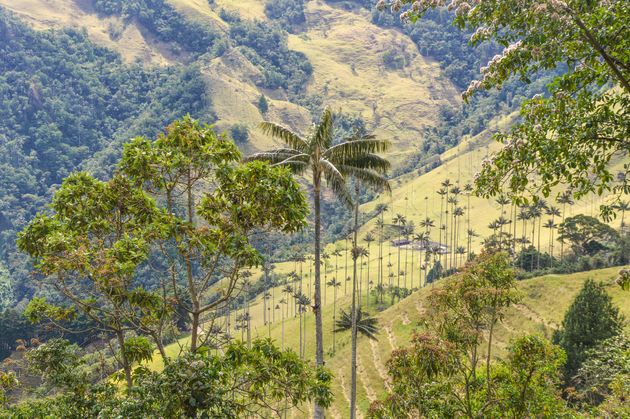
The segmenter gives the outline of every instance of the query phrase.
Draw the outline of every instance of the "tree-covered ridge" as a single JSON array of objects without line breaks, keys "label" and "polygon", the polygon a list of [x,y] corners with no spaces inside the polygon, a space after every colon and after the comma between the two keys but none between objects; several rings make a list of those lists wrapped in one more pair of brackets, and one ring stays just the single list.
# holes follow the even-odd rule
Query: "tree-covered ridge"
[{"label": "tree-covered ridge", "polygon": [[225,12],[221,14],[223,19],[230,22],[230,37],[233,42],[253,64],[261,68],[264,78],[260,85],[265,88],[276,89],[281,88],[294,95],[300,92],[310,77],[313,70],[311,64],[303,53],[290,50],[288,46],[287,33],[277,25],[257,20],[251,21],[242,19],[236,14]]},{"label": "tree-covered ridge", "polygon": [[[23,258],[12,252],[15,232],[43,206],[52,187],[96,153],[102,152],[113,139],[139,134],[153,135],[162,126],[185,113],[213,120],[206,93],[205,83],[196,67],[183,68],[177,67],[146,69],[139,65],[124,65],[117,53],[91,43],[84,32],[67,29],[56,31],[33,31],[5,10],[0,8],[0,142],[0,250],[11,274],[15,279],[27,273],[21,269]],[[18,299],[29,292],[22,281],[15,281],[14,291]],[[109,163],[117,158],[108,158],[106,151],[103,161]]]},{"label": "tree-covered ridge", "polygon": [[[95,10],[105,15],[116,15],[121,16],[126,20],[136,19],[160,40],[166,42],[172,42],[185,51],[198,55],[210,51],[221,38],[219,34],[208,26],[195,21],[191,21],[186,19],[164,0],[92,0]],[[216,46],[220,49],[225,45]]]}]

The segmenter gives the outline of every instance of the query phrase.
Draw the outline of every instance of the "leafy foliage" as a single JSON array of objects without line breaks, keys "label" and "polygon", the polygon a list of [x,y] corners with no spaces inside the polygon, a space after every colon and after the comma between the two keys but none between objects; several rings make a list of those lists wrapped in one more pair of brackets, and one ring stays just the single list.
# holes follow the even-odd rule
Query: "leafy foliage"
[{"label": "leafy foliage", "polygon": [[[471,83],[463,96],[467,99],[477,91],[500,87],[507,81],[516,77],[525,82],[542,71],[552,70],[565,65],[567,71],[556,78],[550,87],[550,97],[536,96],[521,106],[522,121],[508,132],[497,134],[497,140],[504,144],[504,148],[483,166],[477,181],[478,192],[485,196],[506,193],[506,188],[519,197],[526,198],[527,194],[549,196],[556,184],[567,183],[577,199],[593,192],[600,195],[611,191],[619,195],[628,193],[628,173],[630,165],[624,164],[624,174],[618,182],[609,170],[612,160],[618,157],[627,158],[630,151],[630,117],[630,67],[628,54],[630,31],[626,23],[630,17],[630,5],[623,1],[600,1],[564,0],[543,3],[536,1],[465,1],[397,0],[392,3],[393,11],[401,11],[402,4],[413,3],[412,7],[401,12],[401,20],[414,22],[432,8],[448,5],[455,13],[453,24],[474,31],[470,41],[475,45],[495,42],[505,49],[481,68],[482,78]],[[612,205],[602,205],[603,216],[610,219],[613,210]],[[387,2],[380,0],[379,5],[383,9]]]},{"label": "leafy foliage", "polygon": [[618,233],[610,226],[599,221],[596,218],[580,214],[573,217],[569,217],[560,225],[559,232],[559,239],[570,243],[573,250],[577,255],[593,255],[601,251],[610,249],[618,238]]},{"label": "leafy foliage", "polygon": [[566,351],[567,357],[565,376],[566,380],[570,382],[583,363],[587,358],[587,352],[603,341],[619,334],[623,326],[623,317],[619,314],[619,310],[613,305],[611,297],[607,294],[602,284],[598,284],[592,280],[587,280],[582,289],[566,312],[561,328],[554,336],[554,341]]},{"label": "leafy foliage", "polygon": [[299,26],[305,23],[304,4],[303,0],[274,0],[265,2],[265,15],[270,19],[276,20],[290,32],[295,32]]},{"label": "leafy foliage", "polygon": [[28,354],[34,370],[38,371],[58,392],[54,397],[25,402],[9,408],[7,412],[11,417],[95,417],[111,418],[118,417],[135,418],[158,417],[213,417],[234,418],[246,416],[267,416],[282,413],[302,403],[315,400],[324,406],[328,406],[333,398],[330,389],[331,374],[323,368],[314,368],[302,360],[293,351],[281,351],[268,340],[254,340],[251,349],[242,344],[234,343],[227,347],[222,355],[211,355],[206,351],[186,354],[166,364],[163,372],[152,372],[143,367],[136,368],[134,372],[134,387],[127,392],[119,392],[111,383],[93,384],[76,347],[63,340],[51,340]]},{"label": "leafy foliage", "polygon": [[626,393],[630,388],[630,341],[625,334],[622,333],[602,341],[586,352],[584,361],[575,375],[574,380],[576,387],[578,400],[593,405],[598,405],[611,395],[612,391],[611,384],[618,380],[626,384]]},{"label": "leafy foliage", "polygon": [[[190,316],[192,336],[191,348],[193,352],[200,346],[201,315],[206,316],[227,303],[241,286],[244,270],[262,264],[262,255],[251,245],[250,238],[262,229],[287,233],[298,231],[305,225],[307,205],[298,185],[286,168],[270,166],[261,162],[240,163],[241,155],[236,146],[224,136],[218,136],[211,127],[189,117],[173,123],[154,141],[140,137],[125,145],[119,169],[136,184],[159,198],[166,216],[157,228],[157,254],[166,262],[166,269],[156,272],[161,288],[169,289],[178,303]],[[204,341],[212,339],[214,334],[204,334]],[[181,295],[177,285],[180,280],[184,291]],[[206,191],[199,200],[198,191]],[[223,285],[215,287],[223,279]],[[211,299],[205,296],[212,292]]]}]

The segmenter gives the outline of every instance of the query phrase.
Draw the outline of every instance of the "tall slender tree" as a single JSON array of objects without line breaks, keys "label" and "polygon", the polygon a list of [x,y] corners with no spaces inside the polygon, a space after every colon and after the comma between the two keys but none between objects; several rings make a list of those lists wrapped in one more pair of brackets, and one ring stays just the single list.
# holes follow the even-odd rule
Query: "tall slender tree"
[{"label": "tall slender tree", "polygon": [[621,213],[620,232],[622,235],[625,233],[625,215],[626,211],[630,211],[630,202],[626,201],[620,201],[615,205],[615,209],[622,212]]},{"label": "tall slender tree", "polygon": [[[337,316],[337,289],[340,287],[341,283],[334,278],[327,283],[327,285],[333,288],[333,324],[337,323],[336,322]],[[336,351],[336,338],[334,330],[333,333],[333,347],[332,352],[335,353]]]},{"label": "tall slender tree", "polygon": [[[571,192],[567,190],[561,194],[557,198],[557,202],[562,205],[562,224],[564,224],[566,215],[566,206],[568,205],[570,206],[574,204],[574,201]],[[561,249],[560,250],[560,259],[562,260],[564,257],[564,241],[560,240]]]},{"label": "tall slender tree", "polygon": [[397,286],[399,289],[401,285],[400,281],[401,269],[401,248],[403,229],[404,225],[406,225],[406,217],[401,214],[397,214],[391,221],[397,226],[398,234],[398,238],[396,248],[397,246],[397,272],[396,276],[397,280]]},{"label": "tall slender tree", "polygon": [[371,253],[370,252],[371,243],[375,241],[374,237],[371,233],[367,233],[364,238],[364,240],[367,244],[367,288],[366,286],[367,292],[367,305],[369,308],[370,288],[370,283],[371,279],[370,274],[370,259],[369,257]]},{"label": "tall slender tree", "polygon": [[[347,187],[347,180],[349,176],[361,183],[383,187],[388,184],[381,175],[391,167],[388,161],[376,154],[387,151],[389,142],[377,139],[370,135],[355,134],[351,137],[334,142],[334,117],[331,108],[327,107],[323,112],[318,122],[307,136],[301,136],[287,128],[271,122],[262,122],[261,127],[263,132],[285,143],[286,147],[268,152],[254,154],[250,159],[259,159],[290,167],[296,174],[305,174],[308,170],[312,175],[314,223],[315,291],[313,308],[315,316],[316,342],[316,364],[321,367],[324,363],[324,354],[320,264],[321,260],[321,202],[322,181],[324,180],[338,198],[351,205],[352,199]],[[314,419],[324,418],[324,408],[316,403],[314,409]]]}]

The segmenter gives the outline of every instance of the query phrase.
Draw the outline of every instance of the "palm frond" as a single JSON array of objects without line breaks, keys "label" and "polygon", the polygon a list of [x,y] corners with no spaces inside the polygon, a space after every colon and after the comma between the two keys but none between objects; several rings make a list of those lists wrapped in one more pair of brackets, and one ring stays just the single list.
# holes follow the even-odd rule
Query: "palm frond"
[{"label": "palm frond", "polygon": [[249,162],[258,160],[259,161],[263,161],[272,163],[272,164],[281,162],[289,158],[294,156],[295,154],[286,153],[273,150],[274,151],[261,152],[253,154],[242,159],[245,162]]},{"label": "palm frond", "polygon": [[289,167],[291,171],[295,174],[300,175],[304,173],[309,167],[309,156],[304,154],[292,156],[282,161],[276,163],[273,165],[280,165]]},{"label": "palm frond", "polygon": [[[370,317],[369,314],[365,313],[364,314],[360,308],[357,311],[357,316],[356,320],[357,324],[357,332],[373,340],[378,340],[376,336],[379,330],[378,327],[378,319],[374,317]],[[342,309],[339,321],[337,319],[335,332],[339,332],[351,330],[352,326],[352,319],[351,314]]]},{"label": "palm frond", "polygon": [[363,185],[377,188],[385,191],[389,193],[391,192],[391,187],[388,180],[378,172],[370,169],[365,169],[347,165],[338,165],[337,168],[344,176],[350,176],[354,178]]},{"label": "palm frond", "polygon": [[361,139],[356,141],[348,141],[332,146],[324,152],[324,156],[332,160],[339,161],[361,157],[367,154],[387,152],[391,144],[387,141],[373,138],[365,139],[372,136],[365,136]]},{"label": "palm frond", "polygon": [[329,161],[325,159],[320,159],[320,166],[321,168],[328,186],[332,189],[333,193],[342,199],[347,205],[351,206],[353,201],[349,191],[348,190],[346,180],[340,171]]},{"label": "palm frond", "polygon": [[260,130],[265,134],[283,141],[283,142],[299,152],[307,152],[309,148],[308,143],[297,134],[285,127],[271,122],[263,122],[259,124]]},{"label": "palm frond", "polygon": [[319,145],[320,148],[325,149],[329,148],[332,144],[333,134],[333,124],[334,120],[333,113],[330,107],[326,107],[321,116],[319,122],[316,126],[313,135],[314,142]]},{"label": "palm frond", "polygon": [[347,166],[355,167],[360,169],[364,169],[373,170],[378,173],[383,174],[389,170],[391,166],[390,162],[386,159],[375,154],[367,154],[359,156],[353,158],[345,159],[341,161],[337,161],[336,159],[330,159],[332,163],[340,167],[340,165]]}]

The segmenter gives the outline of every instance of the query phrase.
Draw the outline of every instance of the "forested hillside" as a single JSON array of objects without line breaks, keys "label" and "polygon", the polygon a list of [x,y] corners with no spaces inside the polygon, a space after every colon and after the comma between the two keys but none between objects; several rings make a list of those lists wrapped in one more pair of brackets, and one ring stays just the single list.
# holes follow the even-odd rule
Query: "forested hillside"
[{"label": "forested hillside", "polygon": [[[53,187],[74,170],[85,168],[102,175],[110,172],[118,157],[121,142],[136,135],[152,135],[175,118],[188,114],[208,122],[217,121],[219,129],[227,129],[248,149],[265,148],[267,141],[255,130],[255,123],[266,118],[278,119],[297,126],[344,88],[344,84],[321,88],[320,78],[332,69],[321,63],[311,64],[309,42],[300,47],[304,53],[289,49],[297,38],[287,32],[317,35],[322,28],[318,22],[320,16],[346,13],[341,9],[308,10],[303,2],[290,3],[289,12],[281,15],[269,5],[257,19],[241,17],[238,8],[201,5],[203,13],[192,14],[188,3],[148,2],[94,1],[88,7],[67,1],[41,6],[50,10],[48,21],[29,2],[10,2],[1,12],[2,60],[2,120],[0,130],[3,159],[0,221],[4,292],[4,301],[18,301],[33,294],[27,279],[28,266],[14,248],[15,233],[38,211],[44,207]],[[422,90],[425,80],[416,81],[402,69],[418,65],[408,62],[398,69],[389,66],[387,56],[366,65],[376,67],[353,70],[358,78],[379,78],[383,72],[393,72],[400,81],[407,80]],[[384,97],[377,105],[343,106],[358,123],[376,126],[385,111],[394,115],[399,111],[380,109],[397,100]],[[164,66],[130,62],[130,54],[137,54],[135,44],[131,45],[130,28],[141,28],[141,34],[152,55],[136,55],[136,59],[146,57],[153,63],[157,52],[171,64]],[[443,32],[443,43],[465,45],[465,38],[454,39],[448,30]],[[86,22],[86,29],[69,29],[70,19]],[[328,226],[339,232],[344,221],[335,215],[335,223]],[[396,33],[380,32],[373,27],[372,31],[385,39]],[[435,114],[436,108],[427,104],[418,109]],[[402,146],[409,135],[395,133]],[[425,126],[427,118],[408,123]],[[23,18],[35,22],[38,28],[33,30]],[[429,51],[419,51],[428,57],[440,58]],[[425,129],[417,127],[408,132],[415,135]],[[408,152],[400,154],[400,162],[409,158]],[[282,18],[294,26],[282,28]],[[357,47],[362,40],[356,40],[350,47]],[[366,25],[362,20],[348,25]],[[58,16],[55,9],[68,11]],[[52,23],[55,30],[43,29]],[[249,115],[243,121],[245,106]],[[267,103],[262,110],[260,99]]]}]

